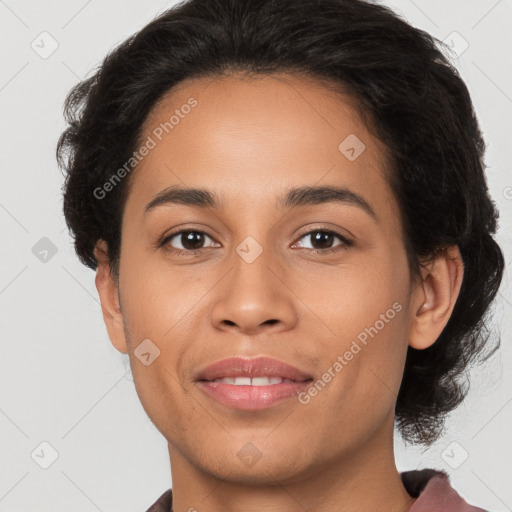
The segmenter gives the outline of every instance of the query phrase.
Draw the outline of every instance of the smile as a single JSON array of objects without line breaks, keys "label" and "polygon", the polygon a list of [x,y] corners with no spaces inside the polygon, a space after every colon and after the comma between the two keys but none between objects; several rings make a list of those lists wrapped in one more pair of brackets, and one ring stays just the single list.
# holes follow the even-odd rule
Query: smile
[{"label": "smile", "polygon": [[209,382],[215,382],[235,385],[238,386],[264,386],[280,384],[284,382],[287,383],[297,382],[290,379],[279,377],[256,377],[252,378],[248,377],[225,377],[216,379]]}]

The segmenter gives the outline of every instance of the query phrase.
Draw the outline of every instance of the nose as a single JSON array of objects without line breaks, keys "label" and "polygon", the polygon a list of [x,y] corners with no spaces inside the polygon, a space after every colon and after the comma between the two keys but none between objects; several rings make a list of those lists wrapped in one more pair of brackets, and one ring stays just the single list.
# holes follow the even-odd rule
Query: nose
[{"label": "nose", "polygon": [[252,262],[235,253],[233,259],[233,265],[216,288],[211,320],[217,329],[235,331],[239,334],[253,335],[268,331],[273,333],[293,329],[297,322],[298,314],[295,296],[292,291],[292,284],[288,280],[290,273],[282,262],[277,261],[270,250],[265,250]]}]

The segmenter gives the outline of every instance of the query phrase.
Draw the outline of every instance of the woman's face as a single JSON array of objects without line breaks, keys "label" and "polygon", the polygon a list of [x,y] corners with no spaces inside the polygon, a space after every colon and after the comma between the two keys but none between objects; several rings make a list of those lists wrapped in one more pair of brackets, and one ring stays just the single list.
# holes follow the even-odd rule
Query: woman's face
[{"label": "woman's face", "polygon": [[[219,478],[257,483],[278,479],[282,483],[318,470],[332,462],[384,446],[392,432],[396,397],[401,382],[413,311],[413,298],[418,291],[410,282],[398,208],[384,174],[384,148],[367,130],[353,107],[342,97],[292,75],[279,74],[250,80],[237,77],[184,81],[153,110],[145,124],[142,140],[149,148],[133,175],[123,217],[119,288],[122,324],[111,337],[116,348],[129,354],[135,385],[145,411],[168,441],[171,454]],[[310,381],[275,384],[263,380],[253,381],[266,386],[198,382],[201,372],[211,364],[231,357],[256,358],[264,355],[296,367]],[[153,200],[172,186],[176,190],[198,188],[212,196],[215,205],[199,194]],[[336,188],[338,193],[323,191],[308,190],[316,187]]]}]

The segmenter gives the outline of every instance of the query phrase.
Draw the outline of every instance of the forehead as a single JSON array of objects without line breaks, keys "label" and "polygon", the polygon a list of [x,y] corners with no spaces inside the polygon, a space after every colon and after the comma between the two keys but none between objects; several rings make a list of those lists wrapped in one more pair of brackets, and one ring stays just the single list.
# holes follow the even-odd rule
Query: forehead
[{"label": "forehead", "polygon": [[294,185],[341,185],[365,192],[379,202],[383,193],[388,194],[384,170],[387,164],[387,148],[370,133],[360,117],[354,99],[342,93],[338,93],[309,78],[282,73],[265,76],[248,77],[241,75],[208,77],[184,81],[162,97],[149,114],[143,126],[140,139],[143,143],[151,139],[153,147],[132,172],[130,190],[127,206],[142,210],[155,194],[170,185],[199,186],[215,190],[221,198],[227,195],[232,203],[246,200],[249,193],[254,205],[268,200],[268,204],[275,204],[275,198]]}]

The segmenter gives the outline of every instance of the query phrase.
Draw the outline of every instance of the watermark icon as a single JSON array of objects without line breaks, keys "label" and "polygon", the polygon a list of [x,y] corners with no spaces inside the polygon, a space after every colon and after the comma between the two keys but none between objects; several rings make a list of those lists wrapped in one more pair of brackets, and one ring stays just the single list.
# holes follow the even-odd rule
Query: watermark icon
[{"label": "watermark icon", "polygon": [[263,251],[262,247],[252,236],[248,236],[237,246],[236,251],[247,263],[251,263],[255,261]]},{"label": "watermark icon", "polygon": [[442,459],[453,469],[457,469],[466,461],[469,456],[469,454],[461,444],[454,440],[452,443],[445,448],[441,454]]},{"label": "watermark icon", "polygon": [[134,355],[146,366],[151,365],[160,355],[160,349],[149,339],[144,339],[136,348],[134,351]]},{"label": "watermark icon", "polygon": [[336,360],[321,377],[311,384],[306,391],[299,392],[297,396],[300,403],[304,405],[308,404],[311,400],[315,396],[326,387],[329,382],[347,366],[354,356],[361,352],[362,348],[360,344],[367,347],[369,335],[372,339],[397,315],[395,314],[402,310],[402,306],[399,302],[395,302],[385,313],[379,315],[379,319],[371,326],[366,328],[357,335],[357,340],[353,340],[349,349],[343,355],[339,355]]},{"label": "watermark icon", "polygon": [[506,198],[504,199],[511,200],[512,198],[512,186],[508,186],[503,189],[503,196]]},{"label": "watermark icon", "polygon": [[354,161],[365,151],[366,147],[364,143],[354,134],[349,134],[338,146],[339,151],[350,161]]},{"label": "watermark icon", "polygon": [[144,143],[140,146],[138,150],[133,152],[132,156],[100,187],[96,187],[93,192],[94,197],[100,200],[106,197],[107,193],[113,190],[122,179],[134,169],[137,164],[143,160],[157,145],[162,140],[165,135],[171,132],[198,103],[196,99],[192,97],[178,109],[175,109],[175,113],[170,116],[169,120],[162,123],[152,130],[152,134],[148,135]]},{"label": "watermark icon", "polygon": [[237,453],[237,457],[242,463],[248,467],[254,466],[262,457],[262,453],[255,445],[248,441]]},{"label": "watermark icon", "polygon": [[458,58],[469,48],[469,44],[467,40],[457,31],[453,31],[442,41],[449,46],[451,50],[453,50]]},{"label": "watermark icon", "polygon": [[49,262],[58,251],[57,247],[50,239],[46,237],[42,237],[32,248],[32,253],[43,263]]},{"label": "watermark icon", "polygon": [[32,41],[30,46],[34,52],[38,54],[41,59],[47,59],[58,49],[59,45],[57,41],[51,34],[46,31],[43,31]]},{"label": "watermark icon", "polygon": [[42,441],[31,453],[31,458],[43,469],[47,469],[59,458],[59,454],[55,448],[47,441]]}]

